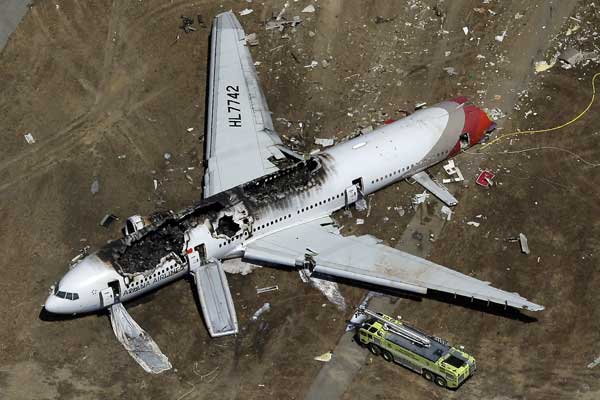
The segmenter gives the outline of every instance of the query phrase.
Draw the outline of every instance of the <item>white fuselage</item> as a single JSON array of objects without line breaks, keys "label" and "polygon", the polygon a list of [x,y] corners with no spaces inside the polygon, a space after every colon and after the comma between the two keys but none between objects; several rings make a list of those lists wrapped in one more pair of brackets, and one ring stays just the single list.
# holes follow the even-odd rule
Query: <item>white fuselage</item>
[{"label": "white fuselage", "polygon": [[[187,254],[186,257],[163,260],[161,264],[142,273],[132,274],[122,274],[104,260],[93,254],[73,266],[61,280],[46,302],[46,310],[58,313],[78,313],[91,312],[110,305],[110,297],[101,297],[111,291],[109,281],[118,286],[118,298],[114,301],[127,301],[186,275],[189,270],[189,264],[202,261],[194,249],[203,245],[203,260],[243,257],[247,245],[255,240],[280,230],[326,216],[386,186],[409,177],[453,155],[465,124],[465,114],[455,102],[444,102],[432,107],[418,111],[410,116],[325,150],[315,156],[324,171],[317,182],[312,181],[304,187],[284,194],[281,198],[257,205],[243,199],[247,206],[243,211],[249,222],[234,235],[215,234],[216,221],[207,220],[188,229],[185,233],[183,249],[175,249],[174,253]],[[77,299],[56,296],[60,293],[78,293]],[[269,185],[271,181],[268,176],[261,178],[261,185]],[[245,191],[242,186],[225,192],[238,193]]]}]

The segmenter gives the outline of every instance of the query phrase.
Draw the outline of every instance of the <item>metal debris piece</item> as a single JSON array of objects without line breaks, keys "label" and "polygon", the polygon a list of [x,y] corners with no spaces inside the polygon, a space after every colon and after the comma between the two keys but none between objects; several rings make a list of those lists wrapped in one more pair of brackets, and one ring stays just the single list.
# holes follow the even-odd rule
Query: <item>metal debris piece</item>
[{"label": "metal debris piece", "polygon": [[166,152],[163,156],[165,160],[170,160],[172,156],[171,153]]},{"label": "metal debris piece", "polygon": [[98,178],[95,178],[91,185],[91,186],[90,190],[93,195],[97,194],[99,192],[100,184]]},{"label": "metal debris piece", "polygon": [[467,225],[470,225],[475,227],[479,227],[480,225],[480,223],[478,222],[473,221],[469,221],[468,223],[467,221]]},{"label": "metal debris piece", "polygon": [[320,64],[316,61],[314,60],[308,65],[303,66],[306,68],[314,68],[318,66]]},{"label": "metal debris piece", "polygon": [[194,131],[194,127],[189,127],[188,129],[187,127],[187,132],[191,132]]},{"label": "metal debris piece", "polygon": [[[442,183],[447,184],[447,183],[458,182],[464,181],[464,178],[459,168],[455,165],[454,160],[449,160],[448,163],[443,166],[443,167],[447,174],[451,176],[451,178],[447,178],[442,180]],[[453,175],[457,175],[454,178]]]},{"label": "metal debris piece", "polygon": [[412,201],[413,205],[418,205],[424,203],[429,197],[429,193],[425,191],[423,193],[417,194],[413,197]]},{"label": "metal debris piece", "polygon": [[168,358],[163,354],[158,346],[154,341],[132,318],[121,303],[116,303],[109,308],[111,324],[116,337],[138,364],[147,372],[158,374],[172,368]]},{"label": "metal debris piece", "polygon": [[102,219],[100,222],[100,226],[107,227],[111,225],[114,221],[119,219],[118,217],[113,214],[106,214]]},{"label": "metal debris piece", "polygon": [[185,33],[189,33],[195,31],[197,30],[192,26],[194,22],[194,20],[193,19],[186,16],[181,16],[182,21],[182,25],[180,27]]},{"label": "metal debris piece", "polygon": [[267,302],[260,308],[255,312],[251,318],[251,320],[256,321],[260,316],[271,308],[270,303]]},{"label": "metal debris piece", "polygon": [[599,355],[596,359],[587,365],[587,368],[591,369],[597,366],[598,365],[600,365],[600,357]]},{"label": "metal debris piece", "polygon": [[314,6],[315,5],[311,5],[313,4],[307,6],[300,12],[305,13],[314,13],[316,10]]},{"label": "metal debris piece", "polygon": [[239,15],[243,16],[248,15],[252,13],[253,13],[253,9],[246,8],[246,9],[240,11],[239,14]]},{"label": "metal debris piece", "polygon": [[273,291],[278,291],[279,289],[278,285],[274,285],[276,286],[272,286],[261,288],[257,288],[256,290],[257,294],[261,294]]},{"label": "metal debris piece", "polygon": [[443,70],[447,72],[447,74],[451,76],[458,75],[454,67],[444,67]]},{"label": "metal debris piece", "polygon": [[318,356],[314,357],[314,360],[323,362],[327,362],[331,361],[333,353],[331,352],[333,351],[328,351],[330,352],[327,352]]},{"label": "metal debris piece", "polygon": [[503,31],[501,35],[499,35],[495,36],[495,40],[499,42],[503,42],[504,38],[506,37],[507,31],[505,31],[507,30]]},{"label": "metal debris piece", "polygon": [[359,225],[365,224],[364,223],[364,219],[356,219],[356,224]]},{"label": "metal debris piece", "polygon": [[561,67],[565,69],[570,69],[574,67],[580,63],[591,59],[598,58],[598,53],[594,52],[583,52],[579,50],[573,48],[569,48],[557,57],[561,64]]},{"label": "metal debris piece", "polygon": [[28,144],[34,144],[35,142],[35,140],[32,134],[28,132],[24,136],[25,139]]},{"label": "metal debris piece", "polygon": [[550,69],[556,64],[556,60],[554,60],[549,63],[548,62],[544,60],[545,61],[536,61],[534,64],[534,68],[536,73],[544,72]]},{"label": "metal debris piece", "polygon": [[269,30],[278,29],[280,32],[284,30],[286,26],[289,26],[294,27],[301,23],[302,21],[299,16],[294,16],[292,20],[280,20],[270,21],[266,23],[265,28],[267,30]]},{"label": "metal debris piece", "polygon": [[530,254],[530,249],[529,249],[527,237],[522,233],[519,233],[519,240],[521,248],[521,251],[525,254]]},{"label": "metal debris piece", "polygon": [[492,180],[495,176],[496,175],[492,172],[488,170],[483,170],[479,175],[476,180],[476,184],[488,188],[494,184],[493,180]]},{"label": "metal debris piece", "polygon": [[419,110],[425,107],[428,104],[425,102],[420,102],[415,104],[415,110]]},{"label": "metal debris piece", "polygon": [[491,109],[484,109],[484,110],[489,116],[493,121],[496,121],[505,117],[506,117],[506,114],[499,108],[495,108]]},{"label": "metal debris piece", "polygon": [[452,216],[453,212],[450,208],[444,205],[441,209],[441,213],[445,220],[450,221]]},{"label": "metal debris piece", "polygon": [[469,31],[469,28],[465,26],[465,27],[462,28],[463,31],[465,35],[468,35]]},{"label": "metal debris piece", "polygon": [[251,46],[257,46],[259,43],[259,41],[256,33],[251,33],[247,35],[246,34],[245,39],[247,44]]},{"label": "metal debris piece", "polygon": [[334,139],[326,138],[314,138],[315,144],[325,147],[328,147],[333,145],[334,143]]}]

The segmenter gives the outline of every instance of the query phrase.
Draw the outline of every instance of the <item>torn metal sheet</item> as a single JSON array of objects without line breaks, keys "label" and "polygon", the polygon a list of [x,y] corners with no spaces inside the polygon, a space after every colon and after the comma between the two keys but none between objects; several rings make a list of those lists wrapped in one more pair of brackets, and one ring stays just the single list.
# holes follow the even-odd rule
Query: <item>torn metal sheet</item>
[{"label": "torn metal sheet", "polygon": [[487,188],[491,186],[493,186],[493,179],[496,175],[494,173],[488,170],[485,170],[480,173],[476,179],[476,184]]},{"label": "torn metal sheet", "polygon": [[261,288],[257,288],[256,291],[257,294],[261,294],[270,292],[274,291],[278,291],[279,289],[278,285],[275,285],[273,286]]},{"label": "torn metal sheet", "polygon": [[334,139],[326,138],[315,138],[314,140],[315,144],[325,147],[333,146],[334,144]]},{"label": "torn metal sheet", "polygon": [[523,233],[519,233],[519,240],[521,248],[521,251],[525,254],[530,254],[530,249],[529,249],[527,237]]},{"label": "torn metal sheet", "polygon": [[28,144],[34,144],[35,142],[35,140],[32,134],[30,133],[26,133],[24,136],[25,139]]},{"label": "torn metal sheet", "polygon": [[318,356],[314,357],[314,360],[323,362],[327,362],[331,361],[333,354],[330,350],[329,352],[327,352]]},{"label": "torn metal sheet", "polygon": [[270,303],[267,302],[261,307],[252,315],[251,320],[255,321],[264,313],[270,310],[271,306]]},{"label": "torn metal sheet", "polygon": [[147,372],[157,374],[173,368],[167,357],[163,354],[158,346],[154,341],[132,318],[120,302],[111,306],[109,309],[111,324],[115,335],[136,362]]}]

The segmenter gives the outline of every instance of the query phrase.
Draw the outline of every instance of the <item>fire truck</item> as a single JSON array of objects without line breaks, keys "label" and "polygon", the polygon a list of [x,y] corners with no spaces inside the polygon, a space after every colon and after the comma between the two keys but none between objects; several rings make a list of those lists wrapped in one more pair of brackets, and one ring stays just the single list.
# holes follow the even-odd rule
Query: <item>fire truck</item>
[{"label": "fire truck", "polygon": [[382,356],[385,361],[397,363],[422,375],[426,380],[434,382],[439,386],[453,389],[457,388],[476,371],[476,362],[474,358],[463,351],[449,345],[447,341],[435,336],[431,336],[392,317],[363,308],[358,311],[363,317],[357,333],[358,340],[362,345],[366,346],[373,355]]}]

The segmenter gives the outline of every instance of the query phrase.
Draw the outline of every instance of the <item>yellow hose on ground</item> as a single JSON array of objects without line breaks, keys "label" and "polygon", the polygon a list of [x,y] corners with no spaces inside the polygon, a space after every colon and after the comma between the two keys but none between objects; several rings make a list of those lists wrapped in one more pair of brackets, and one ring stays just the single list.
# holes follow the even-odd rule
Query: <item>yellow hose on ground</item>
[{"label": "yellow hose on ground", "polygon": [[592,96],[590,101],[586,108],[575,117],[567,122],[555,127],[548,128],[529,131],[516,131],[501,135],[489,142],[482,145],[480,149],[482,151],[493,144],[497,143],[502,140],[511,137],[523,135],[529,135],[542,133],[554,131],[559,130],[568,126],[574,123],[583,117],[589,110],[593,104],[595,100],[596,94],[596,85],[595,81],[600,75],[600,71],[593,76],[591,83],[592,83]]}]

